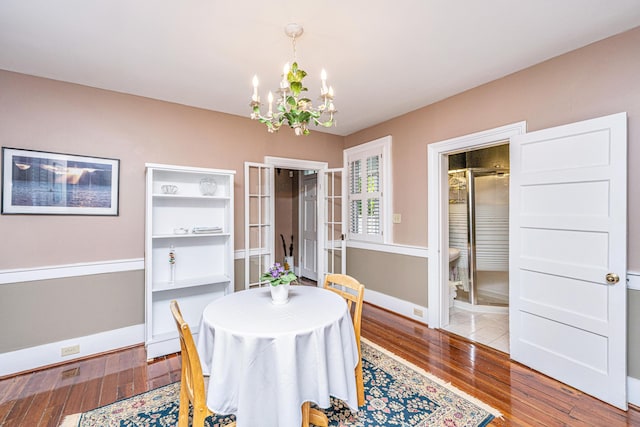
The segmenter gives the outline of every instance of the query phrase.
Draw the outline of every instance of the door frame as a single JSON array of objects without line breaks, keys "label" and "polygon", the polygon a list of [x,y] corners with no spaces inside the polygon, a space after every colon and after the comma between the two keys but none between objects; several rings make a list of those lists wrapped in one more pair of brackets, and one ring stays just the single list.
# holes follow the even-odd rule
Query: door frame
[{"label": "door frame", "polygon": [[[264,156],[264,164],[271,165],[275,168],[294,170],[315,170],[319,173],[322,170],[328,169],[328,162],[317,161],[288,158],[269,156]],[[323,197],[320,197],[322,187],[319,179],[317,185],[317,189],[316,220],[317,224],[324,224],[324,219],[325,202]],[[317,246],[316,261],[318,268],[321,264],[321,257],[324,252],[324,242],[322,238],[322,227],[317,226]],[[275,222],[275,212],[271,212],[272,216]],[[318,271],[318,277],[320,276]]]},{"label": "door frame", "polygon": [[495,128],[434,143],[428,144],[428,229],[428,326],[432,328],[440,328],[449,324],[448,250],[448,156],[455,153],[509,143],[512,136],[526,133],[526,121],[522,121]]}]

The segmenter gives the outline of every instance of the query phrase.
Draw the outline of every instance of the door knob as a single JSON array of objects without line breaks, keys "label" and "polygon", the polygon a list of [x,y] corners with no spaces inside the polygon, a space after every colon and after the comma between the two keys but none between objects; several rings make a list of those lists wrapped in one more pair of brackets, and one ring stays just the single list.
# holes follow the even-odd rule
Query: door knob
[{"label": "door knob", "polygon": [[614,284],[618,283],[620,279],[618,275],[614,273],[608,273],[606,276],[606,280],[608,284]]}]

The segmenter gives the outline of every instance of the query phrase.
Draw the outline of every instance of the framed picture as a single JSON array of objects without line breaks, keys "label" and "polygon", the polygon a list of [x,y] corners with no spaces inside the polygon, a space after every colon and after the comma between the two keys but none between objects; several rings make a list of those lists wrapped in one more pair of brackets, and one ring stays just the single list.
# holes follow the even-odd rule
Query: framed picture
[{"label": "framed picture", "polygon": [[2,152],[2,214],[49,214],[72,215],[118,215],[119,169],[119,160],[3,147]]}]

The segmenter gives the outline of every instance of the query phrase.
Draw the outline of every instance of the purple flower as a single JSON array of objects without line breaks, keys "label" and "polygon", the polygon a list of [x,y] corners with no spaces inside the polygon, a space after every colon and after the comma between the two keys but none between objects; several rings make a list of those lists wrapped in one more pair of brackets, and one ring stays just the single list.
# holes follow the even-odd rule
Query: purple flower
[{"label": "purple flower", "polygon": [[285,270],[285,267],[279,263],[275,263],[272,267],[267,270],[260,278],[262,280],[268,280],[274,287],[282,283],[286,285],[297,278],[293,272]]}]

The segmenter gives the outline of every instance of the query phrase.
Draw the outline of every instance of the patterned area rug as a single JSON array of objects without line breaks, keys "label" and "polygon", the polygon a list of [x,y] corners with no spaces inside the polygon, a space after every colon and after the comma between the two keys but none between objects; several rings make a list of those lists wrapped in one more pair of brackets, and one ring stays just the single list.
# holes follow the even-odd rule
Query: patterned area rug
[{"label": "patterned area rug", "polygon": [[[497,411],[428,373],[367,340],[363,339],[362,344],[365,391],[365,403],[357,412],[353,412],[340,400],[332,399],[332,408],[324,410],[332,427],[385,427],[389,426],[414,427],[468,427],[485,426],[495,417],[500,415]],[[177,425],[178,414],[179,383],[174,383],[97,409],[67,417],[60,427],[104,427],[108,426],[131,427],[161,427]],[[233,416],[217,416],[207,419],[207,427],[218,427],[234,420]]]}]

